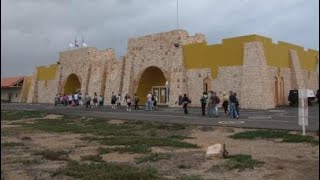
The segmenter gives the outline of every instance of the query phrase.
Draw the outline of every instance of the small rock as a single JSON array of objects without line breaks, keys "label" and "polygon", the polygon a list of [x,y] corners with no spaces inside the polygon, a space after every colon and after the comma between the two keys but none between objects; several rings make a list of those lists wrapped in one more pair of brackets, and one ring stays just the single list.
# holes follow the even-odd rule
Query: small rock
[{"label": "small rock", "polygon": [[221,144],[219,143],[208,147],[207,149],[206,156],[207,159],[224,158],[227,156],[228,152],[226,151],[225,144]]}]

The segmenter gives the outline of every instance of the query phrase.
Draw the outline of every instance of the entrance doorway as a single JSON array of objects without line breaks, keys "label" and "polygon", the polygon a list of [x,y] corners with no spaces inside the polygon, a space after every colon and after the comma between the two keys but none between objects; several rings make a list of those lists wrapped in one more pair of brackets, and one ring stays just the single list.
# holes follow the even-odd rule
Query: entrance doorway
[{"label": "entrance doorway", "polygon": [[81,84],[79,79],[77,75],[73,74],[71,74],[67,79],[65,84],[64,87],[64,92],[65,94],[74,93],[78,90],[81,89]]},{"label": "entrance doorway", "polygon": [[135,93],[139,96],[140,102],[139,100],[139,105],[144,105],[148,93],[156,93],[157,95],[158,100],[160,104],[164,104],[168,103],[169,99],[169,95],[168,97],[169,92],[169,88],[167,85],[167,79],[161,69],[157,67],[153,66],[146,68],[142,74],[139,80],[138,86]]},{"label": "entrance doorway", "polygon": [[169,97],[169,88],[166,86],[153,86],[152,89],[152,93],[155,94],[158,100],[157,104],[162,105],[164,105],[168,103]]}]

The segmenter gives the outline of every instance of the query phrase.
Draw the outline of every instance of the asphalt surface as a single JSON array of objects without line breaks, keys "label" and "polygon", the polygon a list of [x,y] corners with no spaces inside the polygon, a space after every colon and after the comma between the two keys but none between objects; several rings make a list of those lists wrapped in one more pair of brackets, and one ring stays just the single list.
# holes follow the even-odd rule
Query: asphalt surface
[{"label": "asphalt surface", "polygon": [[[201,116],[201,108],[189,108],[189,115],[184,115],[182,108],[177,108],[161,107],[156,111],[146,111],[140,106],[141,110],[132,110],[131,112],[127,112],[124,107],[114,110],[109,106],[105,106],[100,108],[96,107],[92,107],[91,109],[87,109],[84,107],[66,107],[61,105],[55,106],[51,104],[29,104],[1,103],[1,110],[29,110],[33,111],[38,110],[50,113],[81,116],[90,117],[110,119],[133,120],[152,121],[168,123],[177,123],[210,126],[224,126],[248,128],[278,129],[287,130],[302,130],[302,127],[298,125],[298,107],[289,107],[285,106],[274,109],[266,110],[240,110],[240,119],[230,119],[225,116],[221,108],[219,111],[220,118],[209,118],[206,116]],[[319,130],[319,104],[314,103],[313,106],[309,106],[308,115],[308,126],[306,126],[306,131],[315,131]]]}]

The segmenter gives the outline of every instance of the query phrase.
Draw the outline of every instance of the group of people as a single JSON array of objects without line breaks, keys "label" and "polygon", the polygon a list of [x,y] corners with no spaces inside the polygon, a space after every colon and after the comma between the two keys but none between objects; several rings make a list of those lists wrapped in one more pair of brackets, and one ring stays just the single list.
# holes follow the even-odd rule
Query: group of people
[{"label": "group of people", "polygon": [[[121,107],[121,102],[122,102],[121,98],[121,94],[117,94],[117,95],[113,92],[112,91],[111,101],[112,109],[117,109]],[[130,95],[126,94],[126,95],[123,101],[126,105],[126,109],[127,111],[131,111],[132,99]],[[136,93],[134,96],[133,102],[134,101],[135,110],[139,109],[138,102],[139,104],[139,98]]]},{"label": "group of people", "polygon": [[[104,102],[104,98],[102,95],[98,96],[95,92],[93,98],[87,93],[84,95],[81,93],[76,92],[72,94],[63,94],[65,95],[57,94],[55,97],[55,106],[62,104],[66,106],[82,106],[85,104],[86,108],[91,108],[91,105],[98,107],[102,107]],[[202,114],[204,117],[207,109],[209,117],[219,117],[218,106],[220,102],[220,99],[217,94],[213,91],[209,91],[209,93],[203,92],[203,93],[200,99]],[[239,102],[237,96],[235,92],[230,91],[228,96],[224,91],[222,99],[222,105],[224,112],[227,117],[239,119]],[[132,102],[134,102],[134,110],[139,110],[139,96],[135,93],[133,100],[130,95],[126,94],[122,102],[121,94],[116,94],[112,91],[111,101],[112,109],[117,109],[121,107],[121,103],[124,102],[126,105],[126,110],[131,111]],[[152,111],[158,109],[157,103],[158,99],[155,93],[153,95],[150,91],[146,96],[145,111]],[[176,103],[183,107],[185,114],[188,114],[188,105],[191,101],[186,94],[180,95]]]},{"label": "group of people", "polygon": [[[219,113],[218,108],[220,101],[221,101],[216,92],[212,91],[209,91],[209,93],[203,92],[203,93],[200,99],[201,106],[202,116],[205,116],[206,111],[208,112],[208,116],[211,117],[219,117]],[[226,116],[231,118],[238,119],[239,117],[239,102],[237,96],[235,92],[230,91],[230,94],[228,95],[224,92],[223,94],[222,105],[224,112]],[[176,103],[183,107],[185,115],[186,114],[188,114],[188,106],[191,102],[191,101],[187,96],[186,94],[182,95],[184,96],[180,95]]]},{"label": "group of people", "polygon": [[[81,106],[85,105],[87,109],[88,108],[91,108],[91,104],[94,106],[98,107],[102,107],[104,104],[104,98],[101,94],[99,97],[95,91],[93,98],[87,93],[84,96],[83,94],[79,92],[74,92],[76,93],[63,94],[65,95],[60,94],[56,94],[54,101],[56,106],[59,104],[61,104],[65,106]],[[91,102],[92,100],[92,104]]]},{"label": "group of people", "polygon": [[[208,107],[208,116],[211,117],[215,116],[218,117],[219,115],[218,110],[218,106],[220,102],[220,99],[214,91],[210,91],[208,96],[206,92],[203,92],[203,94],[200,99],[202,112],[202,115],[205,116],[206,106]],[[230,91],[230,93],[228,96],[225,92],[223,93],[222,106],[224,110],[225,115],[231,118],[235,118],[238,119],[239,117],[239,102],[237,96],[235,92]]]}]

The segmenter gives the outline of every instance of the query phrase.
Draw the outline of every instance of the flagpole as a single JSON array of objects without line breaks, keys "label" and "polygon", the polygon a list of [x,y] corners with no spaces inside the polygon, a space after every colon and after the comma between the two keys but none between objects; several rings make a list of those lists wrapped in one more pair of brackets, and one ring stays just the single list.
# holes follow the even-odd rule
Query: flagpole
[{"label": "flagpole", "polygon": [[176,13],[177,11],[176,17],[177,15],[177,27],[179,31],[179,0],[177,0],[177,10]]}]

